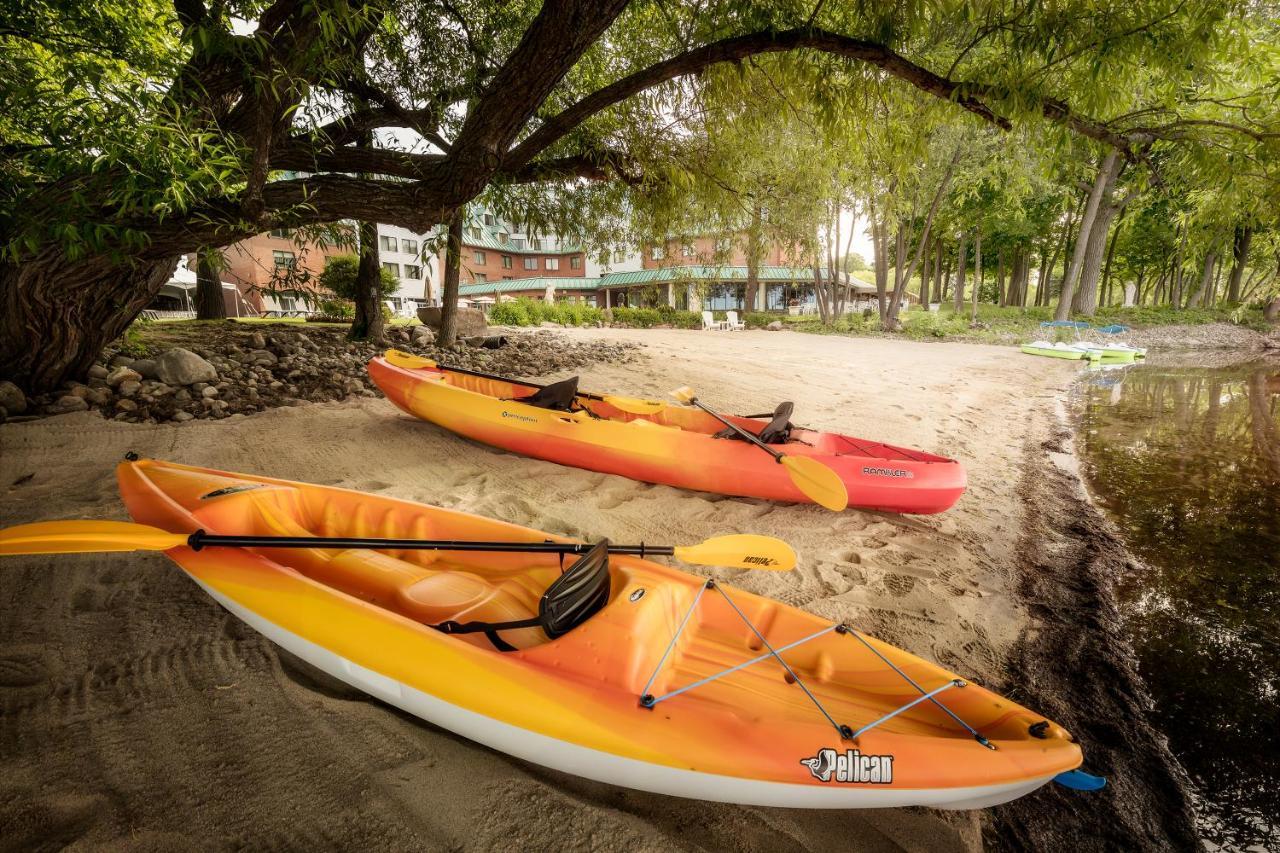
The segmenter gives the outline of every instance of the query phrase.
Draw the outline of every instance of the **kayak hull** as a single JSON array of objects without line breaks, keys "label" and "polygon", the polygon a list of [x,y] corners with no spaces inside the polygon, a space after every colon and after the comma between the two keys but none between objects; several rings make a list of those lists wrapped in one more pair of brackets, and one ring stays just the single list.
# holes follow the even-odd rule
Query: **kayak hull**
[{"label": "kayak hull", "polygon": [[[612,597],[601,612],[554,641],[532,628],[508,632],[518,651],[501,654],[479,636],[447,636],[385,602],[385,584],[399,573],[412,575],[409,591],[444,579],[493,573],[499,589],[531,572],[558,577],[554,558],[546,555],[248,549],[179,547],[167,553],[222,606],[279,645],[356,689],[492,748],[561,771],[646,791],[744,804],[817,808],[845,808],[926,805],[944,808],[974,808],[1014,799],[1080,764],[1080,751],[1064,729],[972,683],[941,692],[948,707],[990,738],[995,750],[982,747],[929,703],[916,705],[849,742],[842,739],[771,660],[645,708],[639,702],[640,691],[662,692],[757,653],[733,611],[697,597],[704,581],[666,566],[630,557],[611,557]],[[441,509],[338,489],[143,460],[119,466],[122,495],[135,519],[180,533],[200,528],[212,533],[293,533],[312,528],[316,534],[546,541],[541,532]],[[828,626],[823,635],[787,653],[787,661],[836,717],[858,727],[920,696],[859,643],[863,640],[925,689],[945,688],[955,674],[864,635],[837,635],[828,622],[771,600],[723,588],[776,648]],[[822,781],[806,763],[829,749],[893,760],[891,780]],[[668,654],[663,651],[689,612],[697,612]],[[1045,722],[1045,739],[1029,737],[1028,727]]]},{"label": "kayak hull", "polygon": [[1080,360],[1086,358],[1086,352],[1082,350],[1046,347],[1038,347],[1023,344],[1020,348],[1022,353],[1046,357],[1068,360]]},{"label": "kayak hull", "polygon": [[[477,379],[445,370],[401,368],[377,357],[369,363],[369,374],[390,401],[406,413],[482,443],[546,461],[692,490],[807,504],[811,499],[796,487],[786,469],[763,451],[746,442],[713,438],[722,425],[694,408],[673,405],[651,418],[628,414],[600,401],[586,401],[601,419],[547,410],[514,402],[509,398],[533,393],[531,387]],[[929,514],[943,512],[955,504],[968,484],[963,465],[945,457],[831,433],[795,429],[793,442],[778,448],[790,455],[811,456],[831,468],[846,485],[850,506],[902,513]],[[731,417],[741,427],[757,434],[767,424],[763,420]]]}]

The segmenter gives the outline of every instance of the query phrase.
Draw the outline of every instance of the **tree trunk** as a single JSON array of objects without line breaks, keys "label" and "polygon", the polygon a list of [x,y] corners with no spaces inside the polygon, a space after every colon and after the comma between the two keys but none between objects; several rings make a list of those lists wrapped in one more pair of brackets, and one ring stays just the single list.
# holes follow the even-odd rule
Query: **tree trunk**
[{"label": "tree trunk", "polygon": [[1108,246],[1102,280],[1102,305],[1109,305],[1111,301],[1111,273],[1114,255],[1127,207],[1122,208],[1116,221],[1116,227],[1113,232]]},{"label": "tree trunk", "polygon": [[201,249],[197,254],[196,317],[201,320],[216,320],[225,319],[226,312],[219,272],[213,257],[208,249]]},{"label": "tree trunk", "polygon": [[974,246],[975,260],[975,269],[971,300],[971,323],[976,325],[978,314],[978,303],[983,281],[982,256],[982,237],[981,226],[975,230],[975,242]]},{"label": "tree trunk", "polygon": [[10,380],[34,395],[56,390],[64,381],[83,378],[105,346],[117,338],[170,280],[178,259],[137,263],[130,267],[112,266],[100,258],[72,262],[60,252],[51,249],[18,264],[0,263],[0,378]]},{"label": "tree trunk", "polygon": [[873,246],[873,252],[875,260],[875,282],[877,291],[878,311],[879,320],[883,323],[887,310],[887,248],[885,230],[886,224],[876,218],[873,210],[872,226]]},{"label": "tree trunk", "polygon": [[1088,235],[1083,258],[1078,286],[1071,304],[1072,312],[1090,317],[1095,315],[1098,302],[1098,287],[1107,240],[1111,222],[1120,208],[1104,202],[1100,207],[1094,219],[1093,226]]},{"label": "tree trunk", "polygon": [[919,295],[920,306],[926,310],[929,302],[930,277],[932,273],[933,255],[932,250],[927,250],[924,254],[921,270],[921,281]]},{"label": "tree trunk", "polygon": [[1062,321],[1067,320],[1073,303],[1077,276],[1082,268],[1087,244],[1086,236],[1092,234],[1094,223],[1106,188],[1113,179],[1118,159],[1118,152],[1114,149],[1110,149],[1104,158],[1097,175],[1080,223],[1080,236],[1073,251],[1072,258],[1064,279],[1058,305],[1055,314],[1055,320]]},{"label": "tree trunk", "polygon": [[462,248],[462,228],[465,209],[461,209],[449,220],[442,285],[442,298],[441,321],[439,340],[441,346],[451,346],[456,342],[457,332],[457,316],[459,293],[460,268]]},{"label": "tree trunk", "polygon": [[941,238],[936,239],[935,253],[933,296],[929,303],[939,303],[942,301],[944,254],[944,248]]},{"label": "tree trunk", "polygon": [[965,280],[967,265],[967,232],[962,230],[959,237],[959,244],[957,256],[958,271],[956,283],[953,295],[953,309],[956,314],[960,314],[963,309],[965,292]]},{"label": "tree trunk", "polygon": [[385,322],[381,308],[381,283],[377,244],[377,223],[362,220],[359,224],[359,244],[360,252],[356,283],[355,316],[348,335],[348,340],[361,340],[382,341]]},{"label": "tree trunk", "polygon": [[1000,248],[997,253],[997,266],[996,281],[997,285],[996,304],[1002,307],[1006,305],[1006,284],[1005,253],[1003,248]]},{"label": "tree trunk", "polygon": [[755,301],[759,280],[759,266],[762,240],[761,235],[762,209],[758,200],[752,205],[751,221],[747,236],[746,258],[747,264],[744,298],[744,312],[750,312],[755,311]]},{"label": "tree trunk", "polygon": [[1234,233],[1232,259],[1232,265],[1228,284],[1227,301],[1237,304],[1241,299],[1241,279],[1247,262],[1253,235],[1253,227],[1245,226],[1237,226]]},{"label": "tree trunk", "polygon": [[1186,302],[1188,308],[1197,306],[1208,307],[1208,303],[1213,287],[1213,276],[1216,259],[1216,252],[1211,251],[1206,254],[1202,267],[1200,282],[1197,290]]}]

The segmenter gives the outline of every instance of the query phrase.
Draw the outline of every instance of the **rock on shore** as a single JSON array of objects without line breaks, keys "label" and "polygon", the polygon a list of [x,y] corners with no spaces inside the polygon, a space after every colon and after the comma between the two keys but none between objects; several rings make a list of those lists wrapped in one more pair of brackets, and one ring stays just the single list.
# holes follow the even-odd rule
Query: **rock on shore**
[{"label": "rock on shore", "polygon": [[308,402],[339,400],[354,396],[380,396],[364,368],[369,359],[391,345],[455,367],[522,377],[532,377],[600,362],[625,363],[637,358],[637,344],[571,340],[548,331],[506,335],[506,344],[493,350],[460,342],[447,349],[435,346],[435,333],[424,327],[388,329],[386,345],[345,341],[343,329],[280,324],[258,327],[229,324],[184,327],[186,346],[167,346],[145,359],[108,349],[82,380],[69,382],[55,392],[29,399],[11,382],[0,383],[0,422],[93,410],[112,420],[149,423],[226,417]]}]

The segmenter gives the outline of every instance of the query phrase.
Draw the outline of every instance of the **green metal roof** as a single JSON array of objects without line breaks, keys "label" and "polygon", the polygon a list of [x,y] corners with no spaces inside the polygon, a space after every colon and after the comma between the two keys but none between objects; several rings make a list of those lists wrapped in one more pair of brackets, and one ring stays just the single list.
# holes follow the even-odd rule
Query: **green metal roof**
[{"label": "green metal roof", "polygon": [[[572,290],[592,290],[655,284],[706,281],[745,281],[747,274],[746,266],[709,266],[687,265],[607,274],[600,278],[571,278],[541,277],[483,282],[460,286],[460,296],[505,293],[517,291],[544,290],[550,283],[557,291]],[[762,265],[758,271],[758,280],[771,283],[792,282],[799,284],[813,283],[813,269]],[[851,276],[850,281],[854,288],[875,290],[873,285]]]},{"label": "green metal roof", "polygon": [[[602,277],[600,285],[606,288],[672,282],[690,282],[706,280],[719,281],[745,280],[747,276],[747,266],[716,266],[686,265],[608,274]],[[783,282],[812,283],[814,270],[810,267],[801,268],[763,265],[758,268],[758,280],[766,282]],[[850,283],[863,287],[875,287],[853,277]]]},{"label": "green metal roof", "polygon": [[548,285],[554,286],[556,292],[571,290],[596,290],[599,286],[599,278],[567,277],[531,277],[518,279],[505,279],[494,281],[481,282],[459,285],[459,296],[466,296],[507,293],[522,291],[544,291]]}]

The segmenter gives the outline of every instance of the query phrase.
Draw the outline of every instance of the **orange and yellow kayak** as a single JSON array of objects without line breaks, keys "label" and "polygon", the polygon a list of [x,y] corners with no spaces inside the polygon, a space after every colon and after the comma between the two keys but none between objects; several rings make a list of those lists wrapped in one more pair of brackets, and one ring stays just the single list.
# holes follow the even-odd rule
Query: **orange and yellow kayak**
[{"label": "orange and yellow kayak", "polygon": [[[637,557],[610,555],[605,565],[607,598],[582,621],[552,640],[539,626],[503,630],[504,652],[484,634],[452,634],[433,627],[448,622],[506,622],[537,617],[547,589],[563,575],[560,560],[549,554],[206,547],[181,547],[166,552],[216,601],[281,647],[384,702],[502,752],[582,777],[653,792],[727,802],[813,808],[919,806],[977,808],[1017,798],[1081,763],[1081,750],[1064,729],[1019,705],[893,646],[795,608]],[[177,533],[365,537],[525,542],[567,541],[535,530],[445,509],[340,489],[147,460],[122,463],[117,470],[121,492],[133,519]]]},{"label": "orange and yellow kayak", "polygon": [[[413,369],[397,366],[378,356],[367,365],[372,378],[390,401],[407,413],[471,439],[531,457],[643,481],[708,492],[792,502],[810,502],[810,498],[796,487],[786,469],[758,448],[745,442],[715,438],[724,425],[697,408],[673,404],[650,416],[624,412],[594,395],[579,395],[578,402],[585,411],[558,412],[514,401],[535,392],[534,386],[475,376],[441,367]],[[787,444],[774,446],[788,455],[813,457],[833,470],[846,485],[850,506],[904,513],[939,513],[951,507],[966,489],[966,472],[960,463],[942,456],[833,433],[796,428]],[[768,424],[766,420],[734,416],[728,419],[756,435]]]}]

